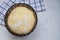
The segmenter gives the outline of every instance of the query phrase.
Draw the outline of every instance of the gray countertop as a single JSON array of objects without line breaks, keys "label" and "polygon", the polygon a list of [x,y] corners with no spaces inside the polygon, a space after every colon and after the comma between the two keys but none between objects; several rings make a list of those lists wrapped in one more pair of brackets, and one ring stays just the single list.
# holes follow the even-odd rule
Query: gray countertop
[{"label": "gray countertop", "polygon": [[[38,23],[36,29],[33,31],[35,32],[33,32],[29,35],[25,37],[18,37],[14,36],[8,32],[6,28],[5,27],[0,25],[0,40],[60,40],[60,28],[59,30],[60,26],[60,0],[43,0],[45,1],[45,5],[46,11],[37,13],[38,17]],[[0,0],[0,4],[1,3],[6,0]]]}]

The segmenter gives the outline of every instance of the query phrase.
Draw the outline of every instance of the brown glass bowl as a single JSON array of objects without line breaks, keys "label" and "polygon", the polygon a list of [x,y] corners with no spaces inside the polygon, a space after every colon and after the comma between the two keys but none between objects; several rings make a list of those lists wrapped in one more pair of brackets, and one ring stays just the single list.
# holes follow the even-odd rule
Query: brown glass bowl
[{"label": "brown glass bowl", "polygon": [[[34,32],[32,31],[36,28],[37,20],[37,15],[35,11],[30,5],[23,3],[19,3],[14,5],[13,5],[8,9],[4,18],[5,25],[8,31],[12,34],[18,36],[24,36],[28,35],[32,32]],[[18,34],[14,32],[10,29],[7,21],[8,21],[8,17],[11,11],[13,11],[14,8],[19,7],[21,7],[19,6],[25,7],[29,9],[33,12],[36,19],[35,22],[33,29],[32,29],[29,33],[25,34],[20,35],[22,34]]]}]

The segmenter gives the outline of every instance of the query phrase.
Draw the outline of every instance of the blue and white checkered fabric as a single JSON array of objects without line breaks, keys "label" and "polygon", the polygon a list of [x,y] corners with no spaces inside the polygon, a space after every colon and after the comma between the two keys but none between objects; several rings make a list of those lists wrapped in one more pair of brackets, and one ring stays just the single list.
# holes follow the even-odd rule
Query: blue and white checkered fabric
[{"label": "blue and white checkered fabric", "polygon": [[43,2],[45,1],[42,0],[10,0],[7,2],[3,2],[0,6],[0,23],[1,25],[5,25],[4,20],[4,16],[7,10],[13,5],[17,3],[23,3],[28,4],[32,6],[36,12],[41,12],[45,10]]}]

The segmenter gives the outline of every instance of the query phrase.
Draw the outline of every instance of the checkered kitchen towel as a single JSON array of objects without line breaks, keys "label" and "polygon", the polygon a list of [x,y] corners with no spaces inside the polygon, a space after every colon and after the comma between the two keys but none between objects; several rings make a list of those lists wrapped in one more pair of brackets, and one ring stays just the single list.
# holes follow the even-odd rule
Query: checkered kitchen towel
[{"label": "checkered kitchen towel", "polygon": [[13,5],[17,3],[23,3],[31,5],[37,13],[39,12],[43,12],[45,9],[44,5],[45,7],[44,2],[44,0],[8,0],[8,2],[3,2],[0,6],[0,23],[1,25],[5,25],[4,20],[4,16],[7,10]]}]

